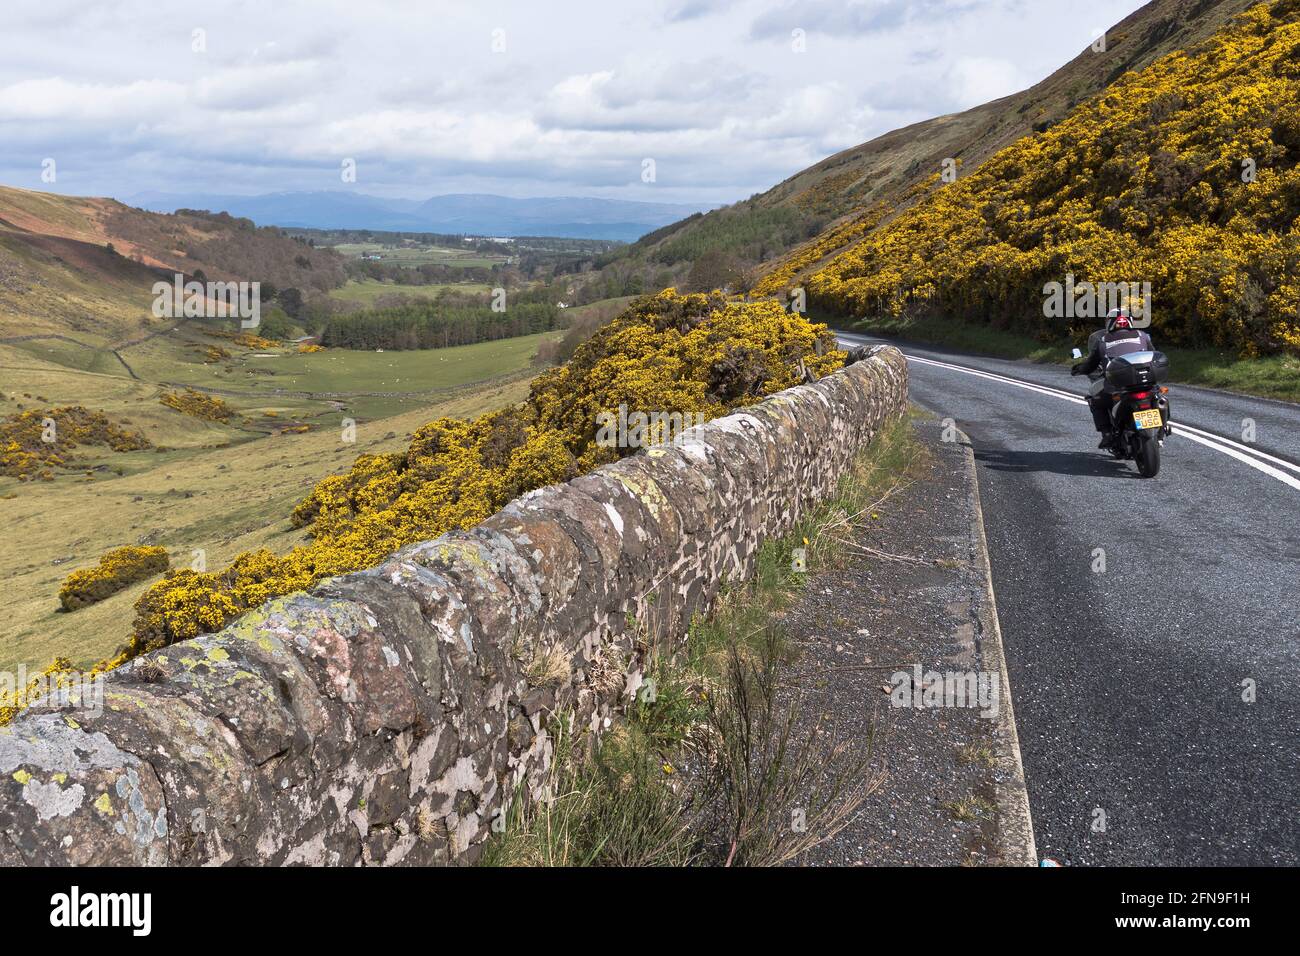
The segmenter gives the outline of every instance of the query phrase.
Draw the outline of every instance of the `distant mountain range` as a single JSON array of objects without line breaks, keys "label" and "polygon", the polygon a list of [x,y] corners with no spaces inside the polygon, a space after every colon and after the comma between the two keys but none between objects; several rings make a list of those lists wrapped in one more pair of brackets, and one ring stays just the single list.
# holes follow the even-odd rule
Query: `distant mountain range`
[{"label": "distant mountain range", "polygon": [[259,225],[327,229],[367,229],[385,231],[414,231],[492,236],[544,236],[634,241],[647,233],[692,214],[714,207],[592,198],[566,197],[520,199],[484,194],[451,194],[420,200],[388,199],[344,191],[278,193],[250,196],[145,192],[121,199],[124,203],[154,212],[172,212],[180,208],[203,209],[251,219]]}]

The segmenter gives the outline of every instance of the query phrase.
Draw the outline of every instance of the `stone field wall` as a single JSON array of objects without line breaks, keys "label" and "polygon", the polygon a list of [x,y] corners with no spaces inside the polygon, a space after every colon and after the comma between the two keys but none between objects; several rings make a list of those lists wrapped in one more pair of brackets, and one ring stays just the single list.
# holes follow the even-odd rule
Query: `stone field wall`
[{"label": "stone field wall", "polygon": [[462,863],[476,860],[495,816],[516,791],[540,792],[552,755],[547,720],[560,713],[599,734],[642,684],[642,655],[648,643],[679,640],[692,616],[708,611],[723,582],[748,576],[761,541],[785,533],[814,503],[830,494],[856,454],[906,407],[908,369],[897,349],[854,352],[852,365],[818,382],[790,389],[689,431],[678,444],[646,450],[570,482],[525,494],[479,526],[403,549],[376,568],[323,582],[309,592],[275,600],[220,631],[142,656],[106,676],[102,712],[72,702],[36,704],[0,732],[0,864],[306,864],[325,865]]}]

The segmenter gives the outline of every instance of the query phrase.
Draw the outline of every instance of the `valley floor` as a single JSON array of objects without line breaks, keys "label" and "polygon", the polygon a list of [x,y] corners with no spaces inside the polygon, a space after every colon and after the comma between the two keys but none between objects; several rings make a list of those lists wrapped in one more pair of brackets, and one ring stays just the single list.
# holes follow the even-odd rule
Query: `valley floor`
[{"label": "valley floor", "polygon": [[[6,583],[5,614],[0,623],[0,670],[43,668],[57,655],[84,666],[111,654],[128,637],[135,599],[152,581],[142,582],[90,607],[68,614],[59,610],[58,585],[72,570],[93,566],[104,552],[123,545],[152,544],[167,547],[173,568],[188,568],[200,555],[210,571],[223,566],[240,553],[265,547],[280,552],[302,542],[302,533],[289,527],[290,510],[325,475],[345,470],[358,455],[403,451],[415,429],[441,416],[472,417],[525,398],[538,345],[562,332],[447,349],[381,353],[329,350],[304,355],[288,348],[262,353],[224,344],[232,357],[209,365],[195,358],[194,349],[211,340],[182,331],[123,352],[133,374],[108,351],[64,339],[36,339],[0,344],[0,417],[26,409],[80,404],[142,433],[157,447],[123,454],[92,446],[76,449],[77,470],[44,482],[0,477],[0,576]],[[226,424],[177,413],[158,402],[163,391],[187,384],[223,397],[238,413]],[[342,424],[347,416],[356,421],[355,443],[344,442]]]}]

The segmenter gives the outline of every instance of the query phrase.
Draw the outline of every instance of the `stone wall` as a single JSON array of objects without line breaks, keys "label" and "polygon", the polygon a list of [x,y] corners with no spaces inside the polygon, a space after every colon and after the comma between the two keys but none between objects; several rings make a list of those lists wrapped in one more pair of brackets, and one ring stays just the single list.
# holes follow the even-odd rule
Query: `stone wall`
[{"label": "stone wall", "polygon": [[691,430],[679,444],[637,454],[575,480],[525,495],[476,528],[409,547],[374,569],[323,582],[310,592],[272,601],[222,631],[145,655],[108,675],[101,713],[75,701],[33,706],[0,733],[0,864],[426,864],[475,860],[496,813],[517,789],[539,793],[552,754],[546,719],[558,711],[599,733],[642,683],[641,656],[648,642],[678,639],[692,615],[707,611],[724,581],[749,575],[760,541],[783,533],[834,486],[853,456],[906,405],[907,370],[900,352],[857,353],[843,371]]}]

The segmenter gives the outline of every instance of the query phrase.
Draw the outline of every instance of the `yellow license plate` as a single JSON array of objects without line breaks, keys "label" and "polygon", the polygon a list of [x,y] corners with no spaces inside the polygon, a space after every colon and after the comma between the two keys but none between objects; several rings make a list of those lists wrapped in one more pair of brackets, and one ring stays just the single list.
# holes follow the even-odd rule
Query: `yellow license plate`
[{"label": "yellow license plate", "polygon": [[1159,409],[1149,409],[1151,410],[1135,411],[1133,415],[1134,419],[1135,427],[1139,429],[1159,429],[1162,425],[1161,413]]}]

